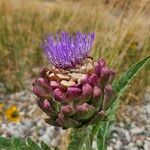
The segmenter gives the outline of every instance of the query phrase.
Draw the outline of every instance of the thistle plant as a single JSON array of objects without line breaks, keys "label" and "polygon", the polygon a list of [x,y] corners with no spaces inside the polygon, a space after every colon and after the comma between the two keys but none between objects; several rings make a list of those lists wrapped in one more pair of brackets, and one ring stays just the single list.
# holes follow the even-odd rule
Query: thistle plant
[{"label": "thistle plant", "polygon": [[86,34],[78,32],[74,35],[70,35],[65,32],[60,33],[62,34],[49,35],[45,41],[43,42],[42,47],[47,58],[52,66],[49,68],[44,68],[42,69],[38,78],[34,80],[33,85],[33,91],[37,97],[37,103],[42,110],[46,113],[48,117],[45,121],[47,123],[54,126],[61,127],[64,129],[71,128],[73,129],[71,135],[70,143],[67,150],[81,150],[83,149],[92,150],[92,144],[93,140],[97,140],[97,148],[101,150],[106,149],[106,140],[110,126],[112,123],[115,115],[115,111],[117,107],[119,102],[119,98],[123,93],[130,81],[137,72],[149,59],[149,57],[131,67],[127,73],[122,75],[119,81],[114,81],[115,77],[115,70],[107,66],[106,61],[102,58],[95,61],[93,59],[89,54],[96,34],[92,33]]},{"label": "thistle plant", "polygon": [[52,68],[45,68],[40,72],[40,77],[36,79],[33,83],[33,91],[38,98],[37,102],[40,107],[49,117],[49,118],[45,120],[48,124],[56,126],[65,128],[74,127],[80,127],[84,125],[90,125],[100,120],[102,121],[107,119],[105,112],[109,106],[111,102],[111,98],[114,93],[111,84],[114,79],[115,73],[113,69],[108,68],[104,59],[100,59],[95,62],[92,58],[88,56],[89,50],[91,49],[93,41],[95,37],[93,33],[88,35],[80,33],[76,33],[76,35],[72,37],[67,33],[62,32],[60,36],[57,35],[55,39],[53,35],[51,35],[44,41],[43,48],[45,53],[50,63],[53,64]]}]

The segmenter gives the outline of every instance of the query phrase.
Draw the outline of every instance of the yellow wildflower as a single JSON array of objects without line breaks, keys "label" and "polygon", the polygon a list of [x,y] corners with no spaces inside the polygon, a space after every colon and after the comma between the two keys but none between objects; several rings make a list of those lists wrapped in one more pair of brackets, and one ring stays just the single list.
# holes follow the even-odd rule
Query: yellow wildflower
[{"label": "yellow wildflower", "polygon": [[0,103],[0,111],[1,111],[3,107],[3,103]]},{"label": "yellow wildflower", "polygon": [[6,111],[6,116],[9,121],[13,122],[17,122],[21,119],[20,118],[19,112],[16,106],[13,106],[9,107]]}]

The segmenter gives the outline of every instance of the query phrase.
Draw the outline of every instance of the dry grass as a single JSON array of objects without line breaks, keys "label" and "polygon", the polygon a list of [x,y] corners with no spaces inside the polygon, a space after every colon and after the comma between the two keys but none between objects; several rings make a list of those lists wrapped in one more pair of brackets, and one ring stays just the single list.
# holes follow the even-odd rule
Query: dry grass
[{"label": "dry grass", "polygon": [[[49,33],[64,30],[68,31],[72,33],[79,31],[88,32],[92,31],[96,32],[96,38],[92,53],[95,59],[101,57],[106,58],[110,66],[115,67],[118,73],[124,71],[133,63],[148,55],[150,50],[150,25],[149,14],[150,2],[145,0],[126,0],[120,1],[114,0],[110,2],[109,0],[62,0],[47,2],[49,1],[42,1],[34,0],[36,1],[24,0],[1,0],[0,3],[0,58],[0,81],[2,81],[8,91],[15,91],[24,87],[24,81],[29,78],[33,77],[37,72],[36,68],[46,65],[46,61],[43,57],[40,47],[43,38]],[[135,93],[137,96],[145,90],[149,80],[148,74],[150,71],[147,64],[147,69],[143,70],[140,75],[136,79],[136,81],[130,91],[130,95],[134,98]]]}]

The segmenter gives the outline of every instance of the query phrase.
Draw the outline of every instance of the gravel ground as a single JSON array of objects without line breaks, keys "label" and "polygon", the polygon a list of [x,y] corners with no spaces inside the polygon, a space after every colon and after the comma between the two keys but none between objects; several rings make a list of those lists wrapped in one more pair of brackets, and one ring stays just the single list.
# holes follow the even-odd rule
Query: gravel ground
[{"label": "gravel ground", "polygon": [[108,150],[150,150],[150,94],[145,94],[145,97],[143,102],[139,105],[129,106],[124,114],[125,120],[124,122],[116,123],[116,124],[112,129],[112,136],[109,142],[109,145]]},{"label": "gravel ground", "polygon": [[[61,128],[57,128],[52,126],[47,125],[43,120],[42,118],[44,118],[45,114],[40,110],[36,104],[36,98],[32,92],[28,89],[23,91],[7,95],[1,95],[0,98],[0,102],[4,102],[4,104],[8,107],[13,105],[17,105],[17,108],[18,106],[20,112],[21,120],[18,124],[9,122],[5,119],[1,120],[0,131],[0,135],[7,137],[14,136],[24,138],[30,136],[34,139],[38,141],[44,140],[46,142],[51,144],[52,145],[58,145],[65,131],[61,130]],[[112,128],[112,132],[110,140],[108,142],[108,146],[107,150],[150,150],[150,94],[145,94],[145,96],[144,100],[141,105],[136,105],[127,107],[127,109],[124,113],[125,120],[122,122],[116,123],[116,125]]]}]

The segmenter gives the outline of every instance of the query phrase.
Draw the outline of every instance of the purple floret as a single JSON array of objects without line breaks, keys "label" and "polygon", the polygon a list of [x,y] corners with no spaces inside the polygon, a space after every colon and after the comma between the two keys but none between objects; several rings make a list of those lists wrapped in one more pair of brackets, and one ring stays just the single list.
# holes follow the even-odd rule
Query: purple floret
[{"label": "purple floret", "polygon": [[42,46],[47,57],[50,63],[59,68],[68,69],[66,68],[71,68],[75,66],[88,56],[88,53],[90,49],[92,46],[95,36],[95,34],[93,33],[86,34],[78,32],[74,35],[76,36],[71,36],[66,32],[61,32],[60,37],[57,33],[55,37],[53,35],[49,35],[47,39],[44,42]]}]

